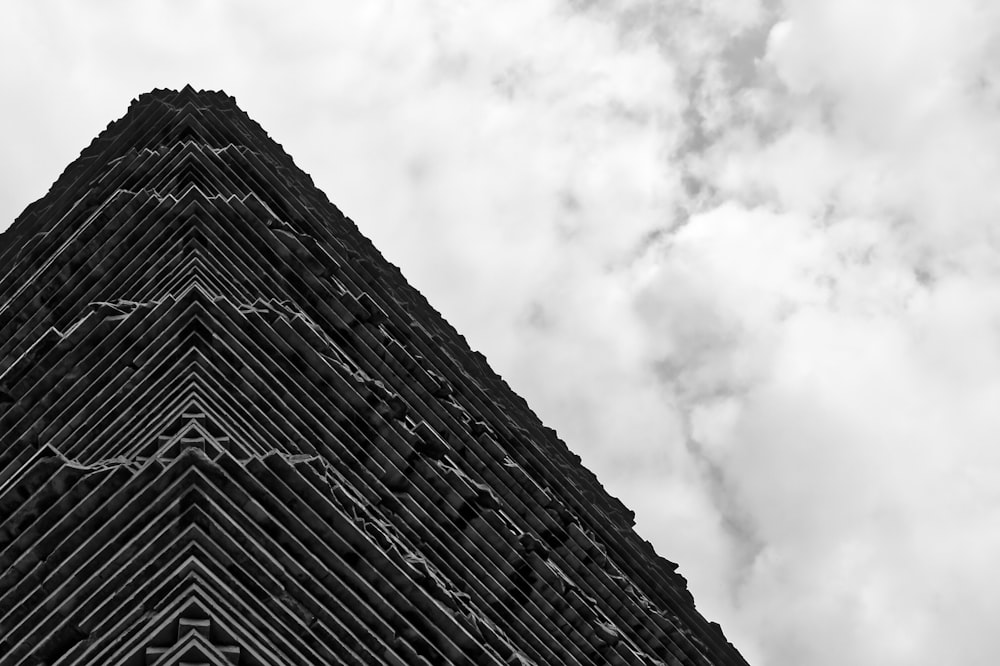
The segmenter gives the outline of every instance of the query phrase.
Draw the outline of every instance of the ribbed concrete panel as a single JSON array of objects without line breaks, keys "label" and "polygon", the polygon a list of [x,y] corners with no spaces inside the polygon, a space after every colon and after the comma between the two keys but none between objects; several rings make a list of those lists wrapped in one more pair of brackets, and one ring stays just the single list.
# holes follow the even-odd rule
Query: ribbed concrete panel
[{"label": "ribbed concrete panel", "polygon": [[591,473],[400,275],[230,97],[189,89],[144,94],[64,171],[49,193],[26,210],[0,239],[0,664],[642,664],[735,666],[746,664],[717,627],[698,614],[682,577],[632,531],[632,513],[605,492]]}]

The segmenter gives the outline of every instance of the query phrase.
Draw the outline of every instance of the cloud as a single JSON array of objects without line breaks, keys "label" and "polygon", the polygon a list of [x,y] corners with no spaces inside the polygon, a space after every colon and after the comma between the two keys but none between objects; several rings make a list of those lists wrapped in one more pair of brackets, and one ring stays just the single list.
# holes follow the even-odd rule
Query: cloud
[{"label": "cloud", "polygon": [[[715,504],[743,525],[733,538],[733,624],[745,626],[760,664],[834,664],[993,663],[1000,646],[982,625],[996,595],[983,562],[996,557],[996,495],[987,489],[997,473],[995,398],[998,390],[996,200],[989,185],[999,175],[993,152],[997,128],[992,91],[996,44],[993,10],[980,3],[792,3],[778,11],[753,79],[720,78],[713,97],[692,101],[707,108],[687,114],[712,130],[680,157],[703,192],[683,226],[660,245],[635,306],[648,334],[646,349],[667,390],[689,416],[688,435],[718,482]],[[705,48],[708,60],[724,58],[722,49]]]},{"label": "cloud", "polygon": [[0,26],[0,58],[17,65],[3,71],[7,155],[0,180],[0,214],[8,220],[45,190],[60,171],[134,95],[155,86],[224,88],[288,150],[317,183],[561,435],[637,514],[638,529],[689,578],[696,600],[755,665],[995,663],[1000,646],[987,622],[997,614],[992,566],[1000,553],[998,420],[1000,295],[995,184],[1000,181],[1000,43],[996,8],[978,0],[888,2],[623,0],[446,3],[302,2],[278,12],[266,3],[148,3],[62,4],[52,13],[35,3],[11,3]]}]

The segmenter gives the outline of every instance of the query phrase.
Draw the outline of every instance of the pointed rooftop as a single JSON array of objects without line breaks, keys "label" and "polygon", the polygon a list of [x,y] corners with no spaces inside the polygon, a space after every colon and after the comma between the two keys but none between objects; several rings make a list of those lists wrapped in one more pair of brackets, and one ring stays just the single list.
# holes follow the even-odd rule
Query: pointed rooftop
[{"label": "pointed rooftop", "polygon": [[700,616],[680,574],[633,531],[632,513],[619,503],[421,296],[229,95],[186,88],[144,93],[67,167],[47,195],[27,208],[0,238],[0,658],[3,664],[631,664],[740,666],[746,664],[715,624]]}]

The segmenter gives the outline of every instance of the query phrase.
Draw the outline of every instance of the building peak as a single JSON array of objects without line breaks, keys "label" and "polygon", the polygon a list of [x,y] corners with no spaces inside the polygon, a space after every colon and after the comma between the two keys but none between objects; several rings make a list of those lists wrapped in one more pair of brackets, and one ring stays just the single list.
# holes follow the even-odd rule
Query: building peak
[{"label": "building peak", "polygon": [[141,103],[158,102],[179,106],[191,102],[201,106],[216,105],[227,107],[236,107],[235,98],[221,90],[195,89],[191,84],[187,84],[179,90],[168,88],[155,88],[149,91],[141,93],[132,103]]},{"label": "building peak", "polygon": [[0,596],[0,662],[65,664],[234,663],[252,666],[279,664],[653,664],[675,666],[746,666],[741,656],[696,609],[682,577],[632,530],[632,513],[609,494],[560,440],[319,190],[274,141],[226,95],[186,88],[146,93],[104,131],[0,239],[0,557],[5,563]]}]

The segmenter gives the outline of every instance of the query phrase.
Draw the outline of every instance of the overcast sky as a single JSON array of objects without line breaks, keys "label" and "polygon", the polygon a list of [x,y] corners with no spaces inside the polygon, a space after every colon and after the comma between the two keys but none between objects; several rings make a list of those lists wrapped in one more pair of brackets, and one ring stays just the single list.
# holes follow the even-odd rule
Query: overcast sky
[{"label": "overcast sky", "polygon": [[1000,254],[1000,8],[996,0],[357,0],[290,3],[6,0],[0,7],[0,226],[7,226],[136,95],[155,87],[225,89],[269,133],[537,411],[637,515],[638,530],[687,576],[701,612],[717,621],[753,666],[907,666],[1000,664]]}]

